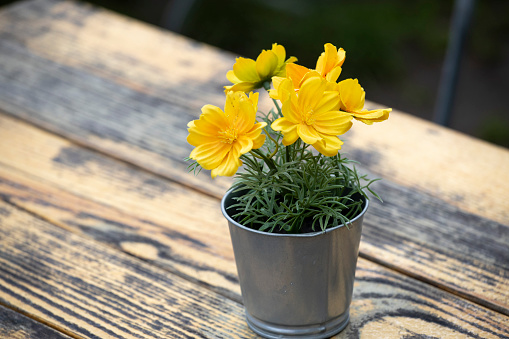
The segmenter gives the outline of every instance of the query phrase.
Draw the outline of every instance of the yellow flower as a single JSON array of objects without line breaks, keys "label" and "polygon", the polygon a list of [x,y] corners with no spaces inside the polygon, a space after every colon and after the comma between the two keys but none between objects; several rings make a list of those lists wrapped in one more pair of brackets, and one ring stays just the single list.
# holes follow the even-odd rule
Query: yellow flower
[{"label": "yellow flower", "polygon": [[[298,90],[303,82],[310,77],[319,76],[327,80],[327,90],[336,90],[336,82],[340,75],[342,70],[341,67],[345,61],[346,53],[343,48],[338,49],[333,45],[329,43],[324,45],[324,50],[317,61],[315,70],[307,69],[309,68],[296,64],[286,64],[286,78],[292,79],[294,86],[294,88]],[[279,99],[277,89],[284,77],[277,76],[272,79],[273,83],[274,89],[269,92],[270,96],[274,99]]]},{"label": "yellow flower", "polygon": [[260,148],[265,140],[265,135],[261,134],[262,129],[266,126],[266,122],[256,123],[256,115],[258,99],[258,93],[250,93],[249,97],[243,92],[227,92],[224,112],[218,107],[211,105],[204,105],[199,120],[191,121],[188,125],[189,135],[186,140],[196,148],[190,153],[190,158],[195,160],[205,169],[212,170],[211,175],[214,179],[217,175],[224,176],[233,176],[242,164],[240,156],[254,149]]},{"label": "yellow flower", "polygon": [[385,109],[368,110],[364,108],[365,98],[365,92],[356,79],[346,79],[338,83],[338,88],[340,96],[340,110],[351,113],[354,118],[366,124],[370,125],[374,122],[379,122],[387,120],[392,109],[389,108]]},{"label": "yellow flower", "polygon": [[276,120],[271,124],[272,129],[283,133],[283,144],[287,146],[292,144],[300,137],[305,143],[313,145],[314,148],[324,155],[329,156],[335,156],[343,143],[337,136],[344,133],[349,130],[352,125],[352,116],[347,113],[339,111],[339,107],[340,99],[337,91],[326,91],[327,81],[320,77],[313,76],[303,81],[297,94],[295,90],[293,83],[291,79],[286,79],[281,82],[278,87],[278,95],[281,99],[283,117]]},{"label": "yellow flower", "polygon": [[341,67],[345,61],[346,53],[343,48],[337,49],[333,44],[328,43],[324,45],[324,51],[318,59],[316,65],[316,71],[329,82],[336,82],[339,77],[341,73]]},{"label": "yellow flower", "polygon": [[233,65],[233,69],[227,72],[227,79],[235,85],[229,86],[225,86],[226,91],[239,91],[248,92],[261,87],[265,81],[270,81],[273,76],[285,76],[286,72],[285,65],[297,61],[296,57],[291,57],[285,61],[286,55],[285,48],[281,45],[274,43],[271,50],[263,50],[258,57],[256,61],[248,58],[244,58],[240,57],[236,59],[236,63]]}]

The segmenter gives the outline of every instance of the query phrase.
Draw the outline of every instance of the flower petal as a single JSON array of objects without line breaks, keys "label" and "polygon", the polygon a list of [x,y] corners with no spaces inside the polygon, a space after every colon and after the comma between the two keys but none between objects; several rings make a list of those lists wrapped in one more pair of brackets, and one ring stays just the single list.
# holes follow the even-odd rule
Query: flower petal
[{"label": "flower petal", "polygon": [[239,151],[237,147],[232,147],[231,151],[229,152],[227,156],[223,158],[221,164],[212,170],[211,173],[212,178],[215,178],[217,175],[222,176],[233,176],[242,164],[242,160],[241,162],[240,157]]},{"label": "flower petal", "polygon": [[286,67],[286,77],[292,79],[293,84],[295,89],[296,88],[300,88],[300,85],[302,80],[307,73],[311,71],[307,68],[303,66],[295,64],[287,64]]},{"label": "flower petal", "polygon": [[298,100],[296,95],[293,91],[293,93],[290,93],[290,98],[289,98],[284,102],[282,102],[282,108],[281,106],[283,116],[293,123],[297,124],[301,122],[301,115],[300,110],[298,106]]},{"label": "flower petal", "polygon": [[236,59],[236,62],[233,66],[233,71],[235,75],[239,80],[249,82],[256,82],[261,81],[256,70],[257,66],[255,61],[251,59],[240,57]]},{"label": "flower petal", "polygon": [[201,120],[205,119],[211,123],[219,128],[223,128],[225,124],[227,121],[226,116],[222,110],[218,107],[213,105],[208,104],[203,106],[201,110],[203,112],[200,116],[200,120],[196,120],[195,119],[195,124],[197,127],[197,123]]},{"label": "flower petal", "polygon": [[274,88],[269,90],[269,95],[272,99],[279,100],[278,90],[280,85],[286,78],[277,76],[273,76],[275,77],[272,77],[272,84]]},{"label": "flower petal", "polygon": [[261,85],[259,81],[257,82],[242,82],[229,86],[224,86],[225,90],[225,92],[234,91],[232,92],[240,91],[245,92],[249,92],[253,90],[261,87]]},{"label": "flower petal", "polygon": [[257,92],[250,92],[249,95],[249,100],[251,101],[254,108],[255,112],[257,111],[259,97],[259,93]]},{"label": "flower petal", "polygon": [[291,121],[284,117],[282,118],[277,119],[271,124],[271,128],[276,131],[280,131],[284,133],[287,133],[291,131],[297,127],[297,124]]},{"label": "flower petal", "polygon": [[240,147],[239,153],[242,154],[244,154],[250,151],[253,147],[253,140],[244,136],[240,136],[242,137],[238,137],[236,141]]},{"label": "flower petal", "polygon": [[338,49],[333,45],[329,43],[324,45],[324,51],[317,60],[316,69],[321,75],[323,77],[328,77],[329,73],[334,72],[330,77],[331,80],[328,79],[326,80],[335,82],[339,76],[337,68],[342,66],[345,60],[346,54],[343,48]]},{"label": "flower petal", "polygon": [[232,97],[230,101],[235,107],[229,109],[232,111],[228,111],[226,106],[224,111],[228,114],[232,114],[232,127],[240,134],[246,133],[253,125],[255,123],[256,115],[256,108],[252,106],[252,101],[242,92],[236,92]]},{"label": "flower petal", "polygon": [[[223,130],[224,128],[228,126],[228,121],[225,115],[222,110],[215,106],[211,105],[206,105],[202,107],[202,113],[199,120],[194,120],[188,124],[188,130],[190,134],[196,133],[205,136],[217,136],[219,131]],[[198,146],[192,143],[191,143],[193,146]]]},{"label": "flower petal", "polygon": [[320,133],[332,135],[340,135],[346,133],[352,126],[352,122],[351,122],[353,118],[351,114],[346,113],[338,111],[331,111],[314,116],[315,122],[313,126]]},{"label": "flower petal", "polygon": [[260,134],[257,138],[253,139],[253,144],[252,149],[257,149],[263,146],[264,142],[265,142],[266,136],[265,134]]},{"label": "flower petal", "polygon": [[294,129],[287,132],[284,135],[282,142],[284,146],[288,146],[294,143],[299,137],[298,133],[297,132],[297,128],[294,128]]},{"label": "flower petal", "polygon": [[242,80],[238,79],[233,70],[229,70],[226,75],[227,79],[231,82],[235,84],[241,82],[241,81]]},{"label": "flower petal", "polygon": [[328,92],[324,92],[324,94],[317,105],[314,109],[314,113],[313,116],[330,111],[335,111],[339,109],[339,105],[340,101],[339,93],[335,91],[332,91]]},{"label": "flower petal", "polygon": [[343,143],[340,139],[335,136],[324,136],[324,139],[323,139],[312,145],[319,152],[324,155],[329,157],[334,156],[337,154]]},{"label": "flower petal", "polygon": [[359,112],[363,109],[364,105],[365,92],[356,79],[348,79],[341,81],[338,85],[341,101],[340,109],[349,112]]},{"label": "flower petal", "polygon": [[[253,140],[255,139],[259,139],[260,134],[261,136],[262,128],[263,128],[267,125],[266,124],[265,122],[261,122],[256,124],[251,128],[251,130],[242,136],[249,138]],[[260,148],[258,147],[252,146],[254,147],[252,148]]]},{"label": "flower petal", "polygon": [[218,141],[200,145],[193,150],[190,155],[190,158],[195,160],[205,169],[210,170],[215,168],[220,165],[223,160],[230,151],[232,149],[232,145]]},{"label": "flower petal", "polygon": [[284,78],[279,84],[277,90],[278,88],[278,97],[282,104],[283,103],[289,99],[291,97],[292,93],[295,93],[293,84],[291,80],[292,79]]},{"label": "flower petal", "polygon": [[319,102],[323,95],[325,89],[326,83],[322,78],[315,77],[311,77],[303,82],[300,88],[298,96],[298,104],[301,111],[306,112],[315,108]]},{"label": "flower petal", "polygon": [[286,52],[285,48],[281,45],[279,45],[276,43],[275,42],[272,46],[272,50],[271,51],[277,56],[279,65],[283,64],[285,61],[286,56]]},{"label": "flower petal", "polygon": [[297,127],[297,132],[300,138],[306,143],[311,145],[322,139],[322,138],[317,132],[314,128],[306,124],[300,123]]},{"label": "flower petal", "polygon": [[276,69],[278,65],[278,57],[274,52],[265,50],[261,52],[256,61],[256,72],[258,73],[258,77],[262,80],[273,76]]},{"label": "flower petal", "polygon": [[327,76],[325,77],[328,82],[333,82],[335,83],[339,77],[342,71],[342,68],[339,66],[335,67],[325,75]]},{"label": "flower petal", "polygon": [[196,147],[200,145],[213,142],[218,140],[217,136],[213,136],[205,135],[201,134],[195,130],[194,131],[190,131],[190,132],[187,138],[187,142],[192,145]]},{"label": "flower petal", "polygon": [[352,114],[355,119],[369,125],[373,124],[375,122],[381,122],[388,119],[389,117],[389,113],[393,110],[389,108],[387,109],[380,109],[368,111],[358,112]]}]

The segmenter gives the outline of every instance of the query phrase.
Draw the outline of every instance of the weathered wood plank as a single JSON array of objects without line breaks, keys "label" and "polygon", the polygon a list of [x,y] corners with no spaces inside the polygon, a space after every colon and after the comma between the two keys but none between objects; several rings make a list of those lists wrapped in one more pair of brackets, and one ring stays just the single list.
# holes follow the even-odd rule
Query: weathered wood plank
[{"label": "weathered wood plank", "polygon": [[413,116],[402,114],[392,114],[390,121],[374,126],[358,124],[352,129],[345,145],[344,151],[382,177],[386,177],[405,186],[420,190],[441,199],[450,204],[472,213],[509,225],[509,150],[471,137]]},{"label": "weathered wood plank", "polygon": [[[91,238],[128,253],[184,277],[189,280],[203,284],[237,302],[241,302],[240,292],[227,226],[223,219],[216,215],[220,205],[211,198],[198,199],[196,195],[194,201],[187,200],[181,203],[179,197],[174,201],[169,201],[165,213],[157,212],[162,218],[155,218],[141,216],[129,209],[117,208],[118,204],[108,205],[81,197],[76,192],[72,194],[60,188],[30,177],[31,176],[0,164],[0,197],[35,214],[39,215],[54,224],[78,234]],[[175,212],[190,205],[196,206],[187,211],[200,216],[207,236],[202,236],[197,232],[193,232],[192,222],[186,222],[186,216],[180,216]],[[144,196],[138,200],[141,209],[149,208],[150,198]],[[207,212],[213,209],[216,213],[212,215],[202,214],[201,209]],[[171,189],[171,185],[160,184],[166,190]],[[154,185],[159,182],[155,178],[150,184]]]},{"label": "weathered wood plank", "polygon": [[[0,106],[7,111],[38,124],[44,128],[56,132],[85,145],[93,147],[179,182],[189,185],[198,190],[219,196],[231,185],[231,180],[224,178],[214,181],[205,175],[201,179],[186,174],[187,163],[182,160],[190,154],[190,146],[186,143],[188,115],[185,109],[157,98],[147,96],[128,88],[119,86],[82,71],[72,69],[23,52],[25,50],[11,42],[3,40],[0,35],[0,53],[2,57],[2,66],[0,66],[0,92],[6,95],[0,99]],[[44,74],[38,74],[42,69]]]},{"label": "weathered wood plank", "polygon": [[191,338],[239,336],[248,338],[254,336],[245,325],[241,306],[237,303],[181,278],[117,251],[63,230],[0,202],[0,302],[34,316],[76,335],[86,338],[106,338],[111,337],[134,338]]},{"label": "weathered wood plank", "polygon": [[19,313],[0,305],[0,338],[11,339],[38,339],[42,338],[53,339],[68,339],[72,338]]},{"label": "weathered wood plank", "polygon": [[[197,181],[190,177],[180,177],[181,171],[169,171],[172,167],[183,168],[181,159],[188,155],[190,148],[185,142],[185,123],[199,113],[199,107],[206,103],[223,105],[222,86],[225,82],[224,74],[233,64],[233,56],[162,30],[86,5],[69,2],[43,0],[24,2],[3,10],[0,14],[0,51],[3,57],[3,65],[0,69],[0,83],[9,83],[0,87],[0,102],[9,112],[87,145],[109,153],[160,174],[218,196],[222,194],[230,181]],[[347,138],[346,151],[366,164],[371,171],[405,185],[419,189],[470,212],[509,225],[509,181],[505,179],[509,170],[509,151],[479,141],[395,111],[390,122],[374,126],[357,126]]]},{"label": "weathered wood plank", "polygon": [[[148,338],[240,337],[244,338],[255,337],[244,322],[242,306],[185,280],[112,249],[49,224],[0,201],[0,302],[19,309],[74,334],[86,338],[122,337],[127,338],[141,337]],[[509,336],[508,317],[479,306],[360,258],[351,313],[351,323],[337,338],[368,337],[402,337],[411,336],[492,338]]]},{"label": "weathered wood plank", "polygon": [[[0,115],[0,134],[5,136],[0,152],[0,196],[53,222],[117,247],[208,285],[218,291],[238,300],[238,290],[226,223],[221,215],[218,200],[188,190],[181,186],[88,150],[78,147],[70,142],[11,118]],[[387,199],[383,205],[374,201],[366,218],[361,245],[361,255],[467,297],[479,303],[509,315],[509,296],[509,227],[466,213],[435,198],[395,184],[386,180],[378,184]]]}]

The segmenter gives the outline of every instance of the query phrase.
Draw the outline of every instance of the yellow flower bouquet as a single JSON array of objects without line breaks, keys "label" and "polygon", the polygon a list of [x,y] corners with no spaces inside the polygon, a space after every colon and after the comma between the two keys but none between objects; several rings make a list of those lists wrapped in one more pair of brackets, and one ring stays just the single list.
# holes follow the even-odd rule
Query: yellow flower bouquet
[{"label": "yellow flower bouquet", "polygon": [[[247,227],[262,231],[281,233],[303,233],[324,230],[328,227],[347,223],[362,211],[366,190],[378,197],[369,186],[374,181],[358,175],[355,167],[349,168],[353,162],[338,154],[343,142],[338,136],[347,132],[356,120],[368,125],[388,119],[391,109],[368,110],[364,108],[365,92],[356,78],[338,81],[346,55],[343,49],[327,43],[317,61],[315,69],[309,69],[295,63],[297,59],[293,57],[286,59],[286,52],[283,46],[274,43],[271,50],[263,50],[256,60],[239,57],[226,77],[233,84],[225,87],[226,100],[224,110],[212,105],[204,105],[200,119],[188,123],[189,134],[187,141],[195,147],[188,159],[195,160],[189,167],[195,171],[201,169],[211,170],[212,177],[237,175],[233,188],[243,192],[230,208],[235,211],[233,218]],[[259,94],[252,91],[260,88],[266,89],[276,106],[268,113],[257,112]],[[243,164],[243,171],[236,173]]]},{"label": "yellow flower bouquet", "polygon": [[[272,49],[263,51],[256,59],[238,58],[226,77],[233,84],[225,87],[226,102],[223,110],[213,105],[204,105],[200,119],[188,123],[188,142],[195,147],[187,160],[195,160],[189,167],[195,173],[202,169],[211,170],[212,177],[236,175],[233,187],[226,193],[221,202],[222,212],[228,222],[248,326],[257,333],[268,338],[327,338],[342,330],[348,323],[363,217],[369,204],[365,190],[380,198],[369,186],[374,181],[358,174],[353,162],[338,154],[344,142],[338,137],[348,131],[356,120],[369,125],[388,119],[391,109],[368,110],[364,108],[365,92],[356,79],[338,81],[346,55],[344,50],[327,43],[313,70],[297,64],[294,57],[287,59],[284,46],[273,44]],[[259,95],[252,90],[264,88],[274,103],[274,108],[267,113],[257,112]]]}]

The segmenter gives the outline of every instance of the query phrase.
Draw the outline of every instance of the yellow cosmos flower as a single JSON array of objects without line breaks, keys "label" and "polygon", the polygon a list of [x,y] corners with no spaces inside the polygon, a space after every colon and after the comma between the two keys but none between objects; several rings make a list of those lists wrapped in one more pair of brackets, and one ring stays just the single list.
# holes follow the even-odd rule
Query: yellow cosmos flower
[{"label": "yellow cosmos flower", "polygon": [[342,81],[338,84],[338,88],[340,95],[340,110],[351,113],[354,118],[366,124],[370,125],[374,122],[380,122],[388,119],[389,113],[393,110],[390,108],[384,109],[368,110],[364,108],[365,98],[365,92],[359,83],[357,79],[347,79]]},{"label": "yellow cosmos flower", "polygon": [[[329,43],[324,45],[324,51],[317,60],[315,71],[301,65],[293,64],[286,64],[286,78],[291,78],[295,89],[299,89],[304,81],[310,77],[319,76],[327,80],[327,90],[336,90],[336,82],[340,75],[342,70],[341,66],[343,65],[346,57],[346,53],[343,48],[338,49],[333,45]],[[273,77],[273,82],[274,90],[269,91],[269,95],[274,99],[279,99],[277,89],[279,85],[284,79],[284,77]]]},{"label": "yellow cosmos flower", "polygon": [[286,55],[285,48],[281,45],[274,43],[271,50],[263,50],[256,60],[241,57],[237,58],[232,70],[227,72],[227,79],[235,85],[229,86],[225,86],[226,91],[239,91],[248,92],[261,87],[265,81],[270,81],[273,76],[285,76],[286,72],[285,65],[298,61],[294,56],[285,61]]},{"label": "yellow cosmos flower", "polygon": [[296,92],[291,79],[285,79],[279,85],[278,89],[282,104],[282,109],[283,117],[276,120],[271,124],[272,129],[283,133],[283,144],[287,146],[292,144],[300,137],[305,143],[313,145],[314,148],[324,155],[329,156],[335,156],[343,143],[337,136],[343,134],[351,128],[352,124],[352,116],[347,113],[339,111],[340,98],[337,91],[326,91],[327,81],[320,77],[311,77],[303,82],[298,93]]},{"label": "yellow cosmos flower", "polygon": [[316,71],[322,75],[327,81],[332,82],[336,82],[340,75],[342,70],[341,66],[342,66],[344,62],[346,57],[346,53],[343,48],[336,49],[335,45],[328,43],[324,45],[324,51],[318,59],[316,65]]},{"label": "yellow cosmos flower", "polygon": [[266,126],[265,122],[255,123],[258,99],[258,93],[250,93],[249,97],[243,92],[227,92],[224,112],[218,107],[211,105],[204,105],[199,120],[191,121],[188,125],[189,135],[186,140],[196,148],[190,153],[190,158],[195,160],[204,168],[212,171],[210,176],[233,176],[242,164],[240,156],[254,149],[260,148],[265,140],[265,135],[261,134],[262,129]]}]

